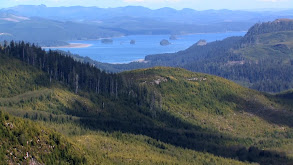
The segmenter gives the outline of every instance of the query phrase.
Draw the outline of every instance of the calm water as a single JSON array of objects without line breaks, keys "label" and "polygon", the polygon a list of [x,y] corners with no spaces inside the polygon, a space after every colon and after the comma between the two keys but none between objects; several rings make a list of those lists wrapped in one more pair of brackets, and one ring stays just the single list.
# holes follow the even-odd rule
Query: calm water
[{"label": "calm water", "polygon": [[[162,39],[169,39],[170,35],[138,35],[128,36],[117,38],[113,38],[113,44],[103,44],[100,40],[86,41],[70,41],[70,43],[76,43],[91,44],[91,47],[83,48],[57,48],[60,50],[69,51],[74,54],[78,54],[82,56],[87,56],[94,60],[102,62],[111,63],[127,63],[141,59],[144,59],[146,55],[154,54],[167,53],[171,53],[186,49],[201,39],[205,39],[209,42],[217,40],[221,40],[227,37],[234,36],[241,36],[245,35],[245,32],[229,32],[225,33],[198,34],[191,35],[177,36],[177,40],[173,40],[169,41],[173,44],[166,46],[162,46],[159,44]],[[131,46],[130,42],[131,40],[135,40],[136,44]]]}]

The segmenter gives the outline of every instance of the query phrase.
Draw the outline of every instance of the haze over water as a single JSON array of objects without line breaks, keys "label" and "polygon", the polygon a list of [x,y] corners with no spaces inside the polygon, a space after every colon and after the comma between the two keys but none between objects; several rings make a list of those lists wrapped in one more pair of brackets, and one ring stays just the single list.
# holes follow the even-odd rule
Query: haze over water
[{"label": "haze over water", "polygon": [[[74,43],[91,44],[92,46],[85,48],[58,48],[59,50],[68,51],[74,54],[77,54],[84,57],[87,56],[94,60],[107,63],[127,63],[145,58],[145,56],[153,54],[170,53],[181,51],[186,49],[194,44],[201,39],[208,40],[206,41],[210,42],[223,39],[232,36],[243,36],[247,32],[229,32],[225,33],[219,33],[197,34],[190,35],[176,36],[178,40],[169,40],[173,44],[166,46],[161,46],[159,42],[163,39],[169,39],[170,35],[137,35],[121,37],[117,38],[113,38],[113,44],[103,44],[100,40],[82,41],[70,41],[70,43]],[[131,45],[129,41],[134,40],[136,41],[135,45]]]}]

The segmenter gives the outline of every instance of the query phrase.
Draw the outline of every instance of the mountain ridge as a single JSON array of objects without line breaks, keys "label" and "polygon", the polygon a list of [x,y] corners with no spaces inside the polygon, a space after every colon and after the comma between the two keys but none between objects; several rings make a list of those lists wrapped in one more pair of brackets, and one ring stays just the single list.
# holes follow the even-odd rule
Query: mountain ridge
[{"label": "mountain ridge", "polygon": [[[9,8],[4,10],[17,11],[15,12],[19,11],[19,14],[29,13],[32,7],[37,9],[40,8],[40,12],[49,13],[51,13],[47,11],[51,10],[55,11],[54,15],[58,13],[58,8],[59,8],[66,11],[64,12],[75,13],[77,8],[79,11],[90,12],[95,10],[96,13],[102,12],[101,13],[104,17],[108,15],[104,13],[103,12],[108,10],[112,12],[115,15],[115,11],[116,9],[118,14],[119,13],[123,12],[125,16],[125,14],[129,16],[133,16],[132,11],[140,11],[138,13],[136,12],[136,17],[146,16],[146,13],[150,17],[156,16],[157,17],[161,17],[160,11],[166,12],[170,14],[174,14],[175,13],[186,16],[196,14],[200,16],[200,17],[203,16],[203,13],[215,15],[217,19],[222,17],[216,14],[220,13],[218,12],[223,12],[229,14],[230,18],[237,18],[238,21],[243,19],[244,18],[239,16],[242,15],[248,14],[247,18],[246,19],[248,20],[253,18],[253,14],[251,13],[259,13],[257,12],[246,11],[236,10],[241,13],[235,15],[235,14],[233,10],[221,9],[223,10],[209,10],[199,11],[191,9],[186,9],[178,10],[171,8],[150,9],[145,7],[137,6],[129,6],[113,8],[109,8],[89,7],[76,6],[66,7],[48,7],[43,5],[37,6],[30,5],[32,6],[21,5],[23,6],[18,6]],[[283,12],[277,12],[279,16],[280,15],[287,16],[288,18],[288,14],[279,14]],[[271,12],[265,11],[267,12],[263,12],[264,14],[271,13],[269,14],[273,14],[276,12]],[[34,14],[25,14],[28,16],[32,16],[36,14]],[[206,21],[208,20],[203,20],[195,19],[198,21]],[[94,14],[87,14],[85,16],[89,16]],[[67,9],[75,9],[73,10],[67,11]],[[140,12],[141,12],[145,13],[141,15],[140,16]],[[171,18],[167,18],[168,21]],[[175,20],[179,21],[179,18]],[[193,18],[189,16],[188,18]],[[265,20],[260,20],[263,21],[267,21]],[[184,22],[186,22],[185,19]],[[151,13],[154,12],[153,14]],[[221,21],[216,21],[219,22]]]}]

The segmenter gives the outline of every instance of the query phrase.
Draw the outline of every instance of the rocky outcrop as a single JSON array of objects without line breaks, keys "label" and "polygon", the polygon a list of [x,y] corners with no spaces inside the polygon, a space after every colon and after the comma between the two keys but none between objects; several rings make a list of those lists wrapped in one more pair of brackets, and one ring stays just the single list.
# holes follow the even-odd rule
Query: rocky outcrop
[{"label": "rocky outcrop", "polygon": [[169,40],[177,40],[177,37],[175,35],[171,35],[169,38]]},{"label": "rocky outcrop", "polygon": [[111,39],[103,39],[100,41],[104,44],[112,44],[113,42],[113,40]]},{"label": "rocky outcrop", "polygon": [[207,45],[207,41],[202,39],[200,40],[195,44],[198,46],[203,46]]},{"label": "rocky outcrop", "polygon": [[135,40],[131,40],[130,43],[131,45],[135,45],[136,43],[136,41]]},{"label": "rocky outcrop", "polygon": [[166,46],[171,44],[168,40],[164,39],[160,42],[161,47],[162,46]]}]

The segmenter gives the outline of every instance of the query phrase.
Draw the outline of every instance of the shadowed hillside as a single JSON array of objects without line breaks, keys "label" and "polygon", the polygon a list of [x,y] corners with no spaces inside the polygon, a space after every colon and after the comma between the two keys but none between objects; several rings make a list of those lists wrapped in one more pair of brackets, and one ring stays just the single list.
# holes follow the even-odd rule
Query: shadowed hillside
[{"label": "shadowed hillside", "polygon": [[[0,109],[13,115],[33,120],[62,134],[77,146],[76,152],[85,153],[85,163],[92,164],[96,162],[108,164],[171,164],[175,163],[182,164],[209,163],[222,164],[241,164],[245,162],[257,162],[261,164],[290,164],[292,160],[292,127],[291,123],[292,117],[291,105],[287,104],[290,97],[282,98],[282,94],[276,95],[263,94],[240,86],[222,78],[205,74],[191,72],[177,68],[155,68],[131,71],[118,74],[108,74],[97,69],[91,65],[78,62],[69,57],[53,51],[45,52],[39,48],[28,44],[20,43],[11,43],[1,46],[0,66],[1,88]],[[269,115],[273,113],[281,115]]]}]

